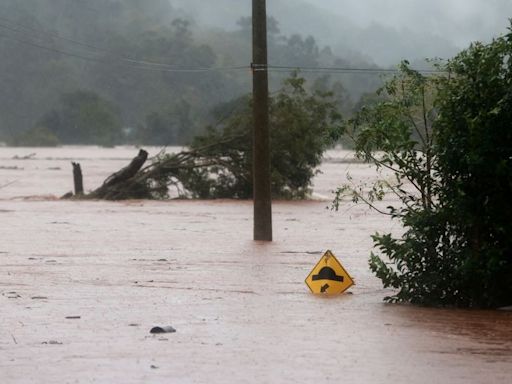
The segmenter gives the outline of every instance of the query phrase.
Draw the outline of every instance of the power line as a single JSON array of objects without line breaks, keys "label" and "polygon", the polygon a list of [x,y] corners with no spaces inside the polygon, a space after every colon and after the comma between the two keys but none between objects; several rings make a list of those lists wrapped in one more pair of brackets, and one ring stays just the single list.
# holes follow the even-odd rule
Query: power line
[{"label": "power line", "polygon": [[[256,64],[252,64],[251,67],[254,71],[283,72],[298,71],[302,72],[325,73],[362,73],[377,74],[388,73],[392,74],[401,72],[399,69],[382,68],[352,67],[322,67],[300,66],[283,66],[273,65],[263,66]],[[417,69],[411,68],[411,69],[420,73],[429,74],[435,74],[446,73],[446,71],[441,70]]]},{"label": "power line", "polygon": [[[55,33],[17,24],[4,17],[0,17],[0,20],[6,21],[19,27],[60,39],[92,50],[91,53],[104,53],[115,57],[119,60],[135,66],[133,67],[144,70],[153,70],[167,72],[200,72],[223,71],[243,70],[248,69],[248,65],[240,66],[212,67],[180,67],[165,63],[155,61],[139,60],[124,56],[121,56],[116,53],[94,45],[65,37]],[[34,47],[51,51],[65,55],[90,61],[94,61],[107,63],[106,61],[93,58],[55,48],[51,48],[43,45],[5,35],[1,36],[5,38],[10,38],[22,44],[30,45]],[[27,34],[25,31],[4,24],[0,24],[0,28],[12,31],[11,32]],[[39,38],[39,36],[30,35],[28,36],[34,38]]]},{"label": "power line", "polygon": [[99,59],[88,57],[73,53],[68,52],[55,48],[45,46],[29,41],[19,39],[15,37],[6,35],[4,34],[0,34],[0,38],[9,39],[18,42],[18,43],[34,47],[40,49],[52,52],[61,54],[72,57],[77,58],[84,60],[98,62],[104,62]]},{"label": "power line", "polygon": [[[18,29],[19,28],[29,30],[34,32],[46,34],[46,35],[64,40],[84,47],[89,48],[96,51],[102,51],[106,52],[107,51],[87,43],[82,42],[62,36],[55,32],[47,31],[24,25],[19,24],[4,17],[0,16],[0,20],[9,24],[16,26],[17,28],[13,27],[0,24],[0,28],[4,28],[5,29],[20,33],[27,34],[25,31]],[[33,35],[30,37],[34,37]]]},{"label": "power line", "polygon": [[[134,60],[125,64],[130,68],[142,70],[146,71],[163,72],[190,73],[213,72],[227,71],[244,70],[248,70],[249,66],[216,67],[175,67],[168,65],[163,66],[160,68],[144,65],[144,62]],[[0,38],[9,39],[25,45],[40,49],[83,60],[105,64],[112,64],[112,62],[107,60],[90,57],[75,53],[66,51],[56,48],[50,47],[29,41],[20,39],[15,37],[2,34],[0,34]]]},{"label": "power line", "polygon": [[[12,32],[25,34],[33,38],[41,37],[29,34],[19,28],[25,29],[57,38],[88,49],[92,53],[100,53],[107,54],[114,57],[120,61],[126,63],[131,68],[148,71],[163,72],[175,72],[192,73],[249,70],[249,66],[245,65],[218,67],[196,67],[174,66],[170,64],[154,61],[133,59],[127,56],[121,56],[111,51],[88,43],[63,36],[55,32],[48,31],[19,24],[7,18],[0,16],[0,20],[16,26],[14,27],[0,23],[0,28],[8,30]],[[327,73],[334,74],[338,73],[345,74],[359,73],[364,74],[388,74],[399,73],[398,69],[373,68],[355,67],[326,67],[270,65],[251,64],[252,71],[285,72],[298,71],[308,73]],[[111,64],[111,62],[106,60],[90,57],[56,48],[44,46],[40,44],[6,35],[0,35],[0,37],[10,39],[22,44],[76,58],[106,64]],[[412,69],[418,72],[425,74],[438,74],[445,73],[447,71],[431,69]]]}]

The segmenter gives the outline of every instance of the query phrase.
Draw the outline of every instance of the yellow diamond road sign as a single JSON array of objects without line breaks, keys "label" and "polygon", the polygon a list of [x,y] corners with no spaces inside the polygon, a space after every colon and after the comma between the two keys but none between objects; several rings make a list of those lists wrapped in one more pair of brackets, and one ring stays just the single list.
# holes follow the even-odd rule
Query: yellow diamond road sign
[{"label": "yellow diamond road sign", "polygon": [[353,280],[341,264],[336,258],[332,252],[327,250],[308,276],[305,281],[307,285],[314,294],[322,294],[333,295],[340,294],[355,284]]}]

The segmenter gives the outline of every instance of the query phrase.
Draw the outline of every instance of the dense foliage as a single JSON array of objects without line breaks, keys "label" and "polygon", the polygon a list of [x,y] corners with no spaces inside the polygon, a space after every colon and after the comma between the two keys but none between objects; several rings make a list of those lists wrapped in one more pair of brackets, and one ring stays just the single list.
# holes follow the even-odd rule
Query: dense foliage
[{"label": "dense foliage", "polygon": [[122,129],[119,114],[115,107],[95,93],[84,91],[78,91],[62,95],[59,105],[54,109],[43,116],[37,124],[36,128],[50,133],[59,139],[62,144],[97,144],[105,146],[111,146],[120,142],[122,137]]},{"label": "dense foliage", "polygon": [[[213,122],[210,114],[211,108],[245,94],[251,89],[251,76],[248,68],[251,61],[251,18],[242,18],[237,26],[234,18],[232,30],[217,29],[213,30],[196,25],[187,14],[167,0],[134,1],[104,0],[75,1],[63,0],[34,0],[27,2],[4,0],[1,5],[0,72],[0,141],[10,140],[14,143],[35,143],[40,139],[44,145],[56,142],[39,127],[42,117],[59,108],[65,96],[81,91],[93,92],[114,107],[118,114],[124,135],[120,138],[125,142],[158,145],[186,144],[207,125]],[[274,65],[313,66],[344,65],[351,66],[350,62],[341,60],[329,49],[320,47],[314,38],[296,35],[284,36],[279,32],[277,20],[269,19],[269,52]],[[357,99],[360,94],[375,89],[379,83],[378,74],[363,77],[343,78],[344,89],[337,85],[338,92],[344,92],[340,97]],[[277,89],[288,74],[279,72],[271,75],[271,89]],[[323,87],[331,88],[337,81],[326,77]],[[98,137],[91,142],[102,145],[106,138]],[[59,134],[55,139],[64,143],[69,140]],[[188,69],[209,69],[182,71]]]},{"label": "dense foliage", "polygon": [[448,74],[436,78],[423,76],[403,65],[400,74],[385,87],[385,100],[363,109],[350,127],[359,156],[391,172],[393,179],[381,180],[369,188],[346,186],[339,189],[335,205],[339,204],[343,194],[350,192],[354,201],[362,201],[383,212],[380,202],[388,190],[394,193],[402,204],[398,207],[388,207],[388,213],[403,224],[404,232],[398,237],[391,234],[377,234],[372,238],[380,253],[371,255],[370,267],[386,286],[398,289],[395,295],[386,299],[420,304],[492,307],[508,305],[512,302],[512,233],[510,222],[512,211],[512,135],[511,131],[512,111],[512,32],[486,45],[477,42],[443,66]]},{"label": "dense foliage", "polygon": [[[438,203],[436,196],[439,184],[433,173],[436,160],[433,151],[435,110],[433,104],[433,80],[408,68],[407,63],[402,63],[399,74],[380,91],[379,97],[362,109],[347,127],[349,136],[353,138],[357,156],[366,161],[375,164],[379,170],[384,170],[387,177],[380,179],[371,185],[355,186],[348,184],[338,189],[335,201],[336,209],[346,194],[350,194],[354,202],[362,201],[382,213],[387,214],[402,222],[405,230],[400,238],[396,238],[389,234],[377,234],[373,236],[374,244],[393,265],[389,266],[378,256],[372,253],[370,264],[371,268],[383,281],[384,285],[401,289],[397,295],[389,300],[420,302],[426,303],[429,296],[423,290],[432,291],[432,284],[427,283],[440,271],[433,261],[437,258],[439,235],[431,224],[432,215]],[[380,202],[387,193],[391,193],[400,200],[401,205],[384,208]]]},{"label": "dense foliage", "polygon": [[[271,97],[269,109],[271,132],[271,159],[272,169],[271,180],[274,197],[301,198],[308,194],[312,178],[326,148],[336,141],[341,119],[331,94],[321,93],[310,93],[305,90],[305,80],[296,76],[286,80],[282,89]],[[218,110],[220,121],[216,127],[210,127],[206,134],[195,138],[189,150],[198,154],[192,158],[188,167],[184,167],[177,176],[184,189],[193,197],[208,198],[250,198],[252,194],[252,116],[251,99],[243,98],[236,103],[232,103]]]},{"label": "dense foliage", "polygon": [[452,294],[457,298],[457,302],[466,305],[493,306],[508,305],[512,304],[512,227],[510,219],[512,215],[512,28],[507,35],[487,44],[476,43],[453,59],[447,66],[452,75],[441,82],[438,106],[441,113],[436,124],[437,136],[438,172],[443,184],[438,197],[443,202],[440,217],[445,218],[450,237],[446,240],[453,272]]}]

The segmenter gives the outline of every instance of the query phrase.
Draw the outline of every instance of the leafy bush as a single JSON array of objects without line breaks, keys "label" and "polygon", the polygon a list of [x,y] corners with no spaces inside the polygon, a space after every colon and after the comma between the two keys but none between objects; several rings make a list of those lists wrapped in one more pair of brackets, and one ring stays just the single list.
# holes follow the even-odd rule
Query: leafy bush
[{"label": "leafy bush", "polygon": [[398,292],[385,300],[431,305],[446,305],[492,307],[508,305],[512,302],[512,233],[510,222],[512,211],[512,133],[510,126],[512,119],[512,32],[486,45],[477,42],[443,66],[448,75],[436,78],[424,76],[402,65],[400,74],[385,86],[386,100],[363,109],[351,123],[348,130],[354,139],[358,156],[392,172],[395,182],[379,181],[369,189],[344,186],[339,189],[334,203],[336,208],[347,191],[355,201],[362,201],[382,211],[377,203],[388,190],[394,193],[402,203],[400,207],[389,206],[387,213],[403,223],[404,231],[400,238],[387,234],[375,234],[373,240],[380,253],[370,255],[370,268],[383,282],[384,286],[396,288]]},{"label": "leafy bush", "polygon": [[[385,169],[392,174],[392,178],[379,180],[370,186],[359,186],[345,185],[337,190],[334,205],[336,209],[345,195],[349,194],[354,202],[363,202],[382,213],[387,214],[402,222],[405,230],[401,238],[396,238],[389,234],[377,234],[373,236],[374,244],[388,260],[392,261],[390,266],[377,255],[372,253],[369,265],[385,285],[400,289],[396,296],[385,298],[390,301],[406,301],[428,303],[430,296],[437,298],[439,294],[429,282],[440,271],[434,261],[438,255],[437,244],[439,235],[431,222],[438,203],[436,199],[439,183],[434,174],[436,158],[433,152],[435,109],[433,105],[434,81],[409,68],[406,62],[400,66],[400,73],[387,83],[383,89],[379,91],[379,100],[364,107],[346,127],[346,132],[353,139],[357,156],[366,161],[375,164],[379,170]],[[386,212],[378,203],[388,192],[394,194],[402,204],[398,207],[389,206]]]},{"label": "leafy bush", "polygon": [[40,127],[35,127],[35,128],[16,136],[9,141],[9,145],[16,146],[41,147],[57,147],[60,143],[59,139],[51,132],[48,129]]},{"label": "leafy bush", "polygon": [[465,305],[498,306],[512,303],[512,231],[510,222],[512,213],[512,28],[509,33],[486,45],[477,42],[450,61],[447,67],[452,76],[441,81],[438,103],[440,114],[437,124],[437,145],[439,178],[444,182],[438,198],[443,202],[439,215],[446,218],[446,225],[450,230],[449,249],[457,280],[458,299]]},{"label": "leafy bush", "polygon": [[63,94],[58,107],[44,115],[39,122],[38,126],[52,133],[64,144],[94,144],[106,146],[111,146],[119,143],[122,136],[122,129],[119,114],[114,106],[94,92],[84,91],[77,91],[69,93]]}]

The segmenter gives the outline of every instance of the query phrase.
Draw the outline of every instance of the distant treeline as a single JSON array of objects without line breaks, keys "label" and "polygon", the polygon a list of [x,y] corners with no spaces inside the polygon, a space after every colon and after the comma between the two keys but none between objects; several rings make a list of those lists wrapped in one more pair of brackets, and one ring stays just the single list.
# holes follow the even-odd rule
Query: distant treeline
[{"label": "distant treeline", "polygon": [[[187,143],[211,122],[220,106],[229,113],[227,106],[237,107],[232,101],[249,92],[251,83],[251,18],[240,18],[237,30],[204,29],[190,21],[180,9],[174,8],[168,0],[97,0],[79,1],[57,0],[33,0],[29,2],[2,0],[0,7],[0,140],[22,145],[88,144],[112,145],[125,142],[145,144],[166,145]],[[372,64],[359,61],[355,63],[338,57],[327,47],[320,47],[312,36],[283,36],[275,19],[269,18],[269,55],[274,66],[318,68],[323,67],[349,68],[354,66],[371,68]],[[304,73],[310,87],[315,90],[334,92],[341,112],[349,115],[366,94],[375,90],[382,81],[377,73],[344,74],[316,71]],[[289,76],[290,69],[271,72],[271,88],[276,89],[283,79]]]}]

